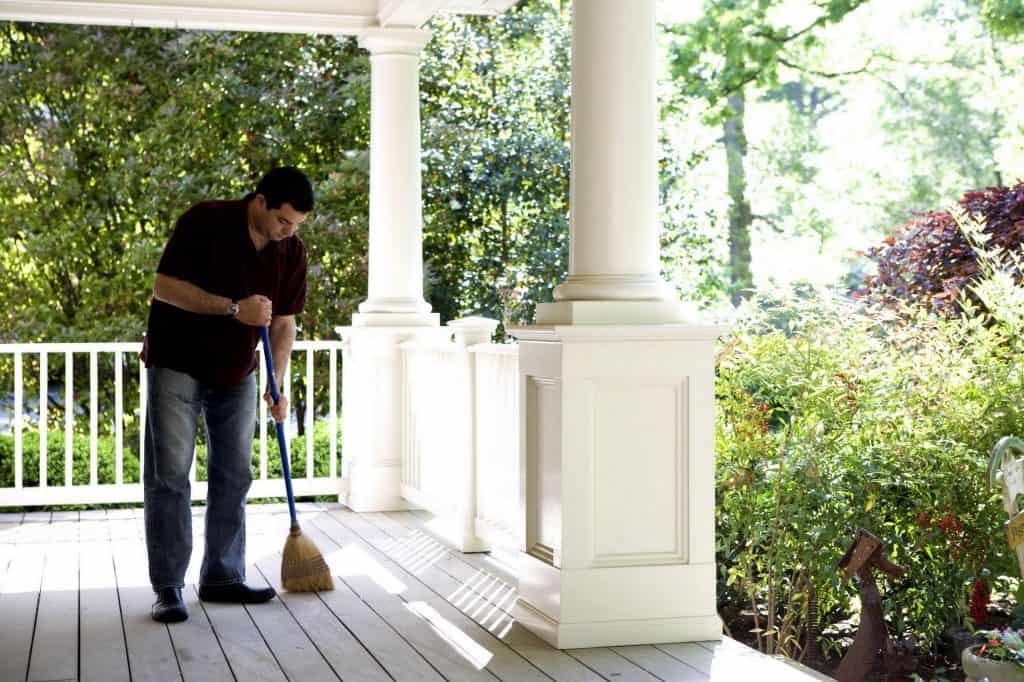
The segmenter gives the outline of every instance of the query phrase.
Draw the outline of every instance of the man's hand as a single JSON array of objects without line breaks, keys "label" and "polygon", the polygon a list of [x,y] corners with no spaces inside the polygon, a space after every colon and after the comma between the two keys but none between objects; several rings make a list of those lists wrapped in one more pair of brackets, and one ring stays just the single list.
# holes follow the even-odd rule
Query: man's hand
[{"label": "man's hand", "polygon": [[279,390],[279,402],[274,404],[268,387],[264,395],[264,399],[268,405],[272,416],[277,423],[282,423],[286,421],[288,414],[288,398]]},{"label": "man's hand", "polygon": [[240,301],[237,319],[244,324],[259,327],[266,327],[270,325],[272,316],[272,303],[267,297],[260,295],[253,295]]}]

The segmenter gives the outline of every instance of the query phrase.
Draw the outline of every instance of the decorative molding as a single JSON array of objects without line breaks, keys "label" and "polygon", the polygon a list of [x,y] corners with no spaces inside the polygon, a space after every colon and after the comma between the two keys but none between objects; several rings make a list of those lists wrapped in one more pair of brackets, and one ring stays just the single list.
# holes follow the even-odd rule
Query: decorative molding
[{"label": "decorative molding", "polygon": [[271,10],[259,8],[220,7],[217,2],[211,1],[206,7],[173,3],[155,4],[84,2],[65,0],[4,0],[0,5],[0,19],[22,21],[181,29],[246,31],[287,33],[356,35],[374,23],[375,17],[363,14],[296,10]]},{"label": "decorative molding", "polygon": [[294,1],[284,4],[266,0],[249,0],[245,2],[229,2],[225,0],[208,0],[204,3],[164,0],[160,2],[113,2],[66,0],[3,0],[0,4],[0,20],[200,30],[216,30],[309,34],[358,35],[370,27],[387,26],[419,28],[438,13],[498,15],[513,7],[518,0],[316,0]]},{"label": "decorative molding", "polygon": [[[432,36],[430,31],[414,28],[372,28],[360,33],[358,40],[360,47],[369,51],[372,57],[383,55],[399,55],[417,58]],[[429,312],[430,306],[421,300],[409,301],[401,299],[402,306],[400,310],[404,313],[408,307],[413,307],[409,312]],[[360,311],[366,313],[378,311],[373,301],[366,301],[360,307]],[[426,306],[426,311],[422,310],[422,306]]]},{"label": "decorative molding", "polygon": [[528,549],[527,554],[554,567],[556,564],[556,553],[554,549],[543,544],[540,543],[536,543]]},{"label": "decorative molding", "polygon": [[445,0],[380,0],[377,15],[377,21],[381,27],[409,27],[418,28],[426,23],[440,10],[444,8]]},{"label": "decorative molding", "polygon": [[[688,485],[689,451],[688,444],[689,382],[687,377],[651,377],[629,378],[595,378],[585,382],[590,439],[590,459],[592,463],[591,502],[592,532],[590,566],[596,568],[675,564],[685,564],[688,560]],[[660,389],[671,389],[671,412],[673,416],[671,442],[672,487],[670,544],[659,551],[620,551],[599,549],[617,541],[601,534],[606,529],[599,517],[600,512],[609,508],[606,492],[609,485],[649,489],[652,482],[641,477],[629,482],[622,476],[614,476],[608,480],[603,480],[601,438],[601,429],[631,429],[627,416],[623,415],[622,421],[611,424],[603,423],[598,419],[601,398],[620,393],[637,394],[637,404],[646,404],[648,410],[657,409],[657,397],[652,394]],[[613,501],[611,507],[625,518],[629,517],[630,509]],[[668,509],[659,508],[658,518],[668,518]],[[622,457],[626,454],[620,450],[604,456]],[[644,537],[639,532],[629,537]],[[657,530],[648,527],[648,534]],[[638,499],[634,504],[644,504]]]},{"label": "decorative molding", "polygon": [[[560,407],[562,382],[557,378],[528,375],[526,379],[525,407],[530,427],[526,435],[527,467],[523,470],[528,473],[525,485],[525,545],[527,553],[552,566],[559,567],[561,563],[560,550],[562,520],[560,515],[562,502],[560,491],[545,490],[545,485],[560,484],[562,470],[560,437],[562,416]],[[549,513],[553,509],[557,509],[558,518],[548,518],[545,514],[546,509]],[[554,534],[558,537],[547,537],[553,530],[550,525],[555,525]],[[557,476],[553,478],[551,474],[553,469],[557,469]],[[545,425],[552,431],[545,435]],[[552,495],[557,496],[557,500],[550,499]]]}]

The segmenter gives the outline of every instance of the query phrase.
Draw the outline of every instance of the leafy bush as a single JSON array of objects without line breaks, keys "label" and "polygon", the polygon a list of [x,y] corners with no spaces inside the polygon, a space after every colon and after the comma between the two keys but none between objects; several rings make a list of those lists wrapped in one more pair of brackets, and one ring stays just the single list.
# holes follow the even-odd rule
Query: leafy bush
[{"label": "leafy bush", "polygon": [[[49,431],[47,437],[48,452],[47,463],[47,480],[50,487],[63,486],[65,461],[65,435],[63,431]],[[39,486],[39,435],[37,430],[24,430],[23,435],[23,486],[34,487]],[[316,476],[327,476],[330,469],[330,427],[328,421],[317,421],[314,425],[314,472]],[[73,440],[72,479],[74,485],[85,485],[89,482],[90,443],[88,434],[76,433]],[[115,483],[115,440],[113,436],[99,436],[97,444],[98,483],[104,484]],[[14,437],[0,434],[0,487],[12,487],[14,483]],[[139,482],[138,441],[137,436],[130,438],[126,436],[124,440],[123,458],[124,482]],[[294,477],[306,476],[306,434],[292,438],[289,444],[290,463]],[[267,439],[268,477],[281,477],[281,462],[274,429],[268,424]],[[206,480],[206,446],[200,442],[196,451],[198,480]],[[259,445],[258,434],[254,444],[252,466],[254,477],[259,477]],[[341,429],[339,420],[337,447],[339,473],[341,457]]]},{"label": "leafy bush", "polygon": [[[47,435],[47,482],[49,486],[63,486],[65,466],[65,433],[61,431],[49,431]],[[23,486],[36,488],[39,484],[39,434],[37,430],[24,430],[23,435]],[[73,438],[72,453],[72,485],[85,485],[89,484],[90,439],[88,434],[76,433]],[[111,436],[99,436],[97,444],[98,483],[115,483],[115,439]],[[14,483],[14,436],[0,434],[0,487],[12,487]],[[126,438],[123,456],[124,482],[137,482],[139,473],[137,450],[130,450]]]},{"label": "leafy bush", "polygon": [[996,576],[1016,575],[1017,568],[1002,531],[1004,519],[997,492],[986,491],[985,474],[989,450],[1002,435],[1024,433],[1024,380],[1021,289],[1011,278],[987,281],[986,303],[1004,313],[994,318],[967,302],[962,317],[947,318],[911,308],[897,311],[807,290],[749,304],[719,355],[717,437],[717,554],[723,600],[758,612],[763,648],[793,655],[799,651],[809,595],[814,594],[825,627],[847,618],[854,611],[855,589],[842,580],[836,566],[860,526],[883,539],[890,559],[907,569],[906,579],[881,582],[893,631],[914,634],[919,642],[930,644],[953,619],[964,616],[971,579],[987,570]]},{"label": "leafy bush", "polygon": [[[901,227],[880,246],[871,249],[867,255],[877,266],[878,274],[865,279],[864,294],[890,304],[909,302],[946,315],[959,314],[964,293],[971,299],[970,285],[979,278],[979,264],[977,251],[960,228],[960,218],[949,211],[922,213]],[[1024,182],[1011,187],[994,187],[968,192],[958,204],[969,218],[982,224],[981,246],[1020,254],[1024,237]],[[1015,274],[1019,281],[1020,273],[1018,269]]]}]

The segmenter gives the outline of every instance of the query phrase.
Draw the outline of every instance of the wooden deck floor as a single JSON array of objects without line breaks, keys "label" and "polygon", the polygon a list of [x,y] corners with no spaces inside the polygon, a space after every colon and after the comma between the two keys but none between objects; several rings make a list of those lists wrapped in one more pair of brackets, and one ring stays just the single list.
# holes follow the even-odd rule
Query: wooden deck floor
[{"label": "wooden deck floor", "polygon": [[[419,680],[805,680],[814,678],[786,664],[761,655],[733,641],[557,651],[514,622],[510,614],[516,583],[501,553],[469,555],[449,551],[424,530],[431,518],[421,513],[356,514],[342,507],[303,505],[302,526],[326,556],[336,578],[336,591],[320,594],[287,594],[264,605],[244,606],[200,603],[194,588],[202,549],[202,508],[195,508],[195,550],[186,588],[190,619],[167,627],[148,618],[153,594],[148,584],[141,509],[0,516],[0,681],[7,681],[234,680],[358,681]],[[249,583],[279,586],[280,550],[287,533],[288,517],[284,507],[251,505],[248,526]]]}]

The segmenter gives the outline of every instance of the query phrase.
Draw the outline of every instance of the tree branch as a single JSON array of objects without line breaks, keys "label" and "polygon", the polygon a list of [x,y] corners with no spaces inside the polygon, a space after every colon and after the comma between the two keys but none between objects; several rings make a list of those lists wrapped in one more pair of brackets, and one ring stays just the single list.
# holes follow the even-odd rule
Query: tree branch
[{"label": "tree branch", "polygon": [[831,79],[861,74],[869,72],[871,64],[876,56],[873,52],[868,58],[864,66],[858,69],[848,71],[832,72],[828,72],[807,68],[792,62],[781,56],[777,56],[780,64],[801,72],[824,78]]},{"label": "tree branch", "polygon": [[821,15],[815,19],[812,23],[796,32],[784,37],[779,36],[766,31],[757,31],[753,33],[754,36],[766,39],[781,45],[788,43],[802,36],[827,22],[829,18],[828,15]]}]

